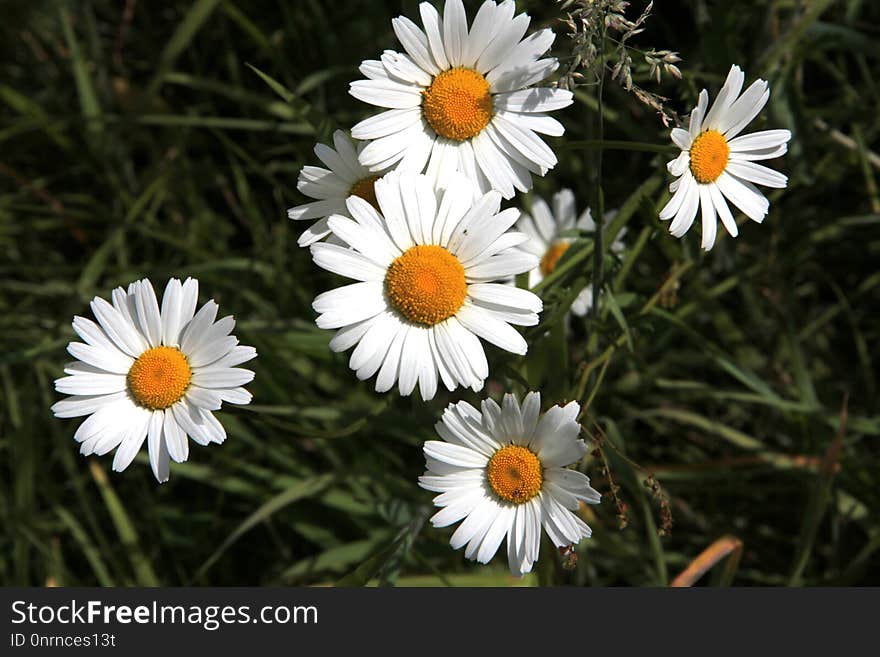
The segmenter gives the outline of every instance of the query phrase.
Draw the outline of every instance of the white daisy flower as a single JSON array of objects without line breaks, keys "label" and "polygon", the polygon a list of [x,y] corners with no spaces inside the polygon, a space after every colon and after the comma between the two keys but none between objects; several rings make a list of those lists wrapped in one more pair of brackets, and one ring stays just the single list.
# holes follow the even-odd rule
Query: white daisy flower
[{"label": "white daisy flower", "polygon": [[[553,196],[553,206],[552,210],[544,200],[536,195],[532,195],[531,214],[523,211],[517,225],[530,239],[522,248],[540,258],[539,265],[529,272],[528,288],[533,288],[554,271],[559,261],[577,238],[563,235],[575,229],[594,233],[596,229],[589,207],[577,217],[574,193],[569,189],[562,189]],[[571,311],[577,316],[584,316],[592,306],[592,288],[588,286],[581,291],[572,304]],[[624,244],[622,240],[625,230],[621,230],[609,249],[617,254],[623,250]],[[606,220],[612,219],[616,211],[606,212]]]},{"label": "white daisy flower", "polygon": [[312,306],[320,314],[315,323],[322,328],[339,330],[329,344],[338,353],[355,346],[349,365],[364,381],[378,372],[375,387],[379,393],[390,390],[398,380],[401,395],[410,395],[418,381],[422,400],[434,398],[439,378],[450,391],[461,385],[479,391],[488,375],[488,365],[479,337],[515,354],[526,354],[527,342],[511,325],[531,326],[537,324],[542,302],[534,293],[495,282],[529,270],[537,264],[536,257],[514,248],[528,239],[523,233],[507,232],[519,216],[516,208],[499,212],[501,195],[493,190],[474,202],[469,181],[454,175],[446,189],[438,191],[427,176],[393,171],[374,184],[380,212],[358,197],[350,197],[346,204],[352,219],[335,214],[327,222],[334,235],[351,248],[321,242],[311,245],[314,261],[323,268],[359,282],[318,295]]},{"label": "white daisy flower", "polygon": [[693,223],[698,208],[702,209],[702,248],[709,251],[715,243],[717,225],[716,214],[732,237],[737,237],[738,229],[727,203],[727,199],[754,221],[761,223],[769,210],[769,202],[753,183],[775,188],[786,188],[788,177],[755,162],[781,156],[786,153],[791,134],[790,130],[767,130],[736,137],[764,107],[770,94],[767,82],[759,78],[740,96],[745,74],[735,65],[730,68],[726,81],[708,113],[708,92],[704,89],[700,94],[697,107],[691,112],[689,130],[677,128],[672,130],[671,139],[682,150],[681,154],[667,165],[668,171],[678,178],[669,186],[673,196],[658,216],[663,220],[673,219],[669,231],[676,237],[682,237]]},{"label": "white daisy flower", "polygon": [[580,502],[595,504],[600,502],[601,495],[592,488],[586,475],[566,467],[580,460],[588,449],[579,437],[580,426],[576,419],[581,409],[575,401],[563,407],[554,406],[540,417],[540,393],[530,392],[520,405],[512,394],[505,394],[501,407],[491,399],[482,401],[482,413],[466,402],[449,405],[435,428],[443,441],[429,441],[424,444],[427,472],[418,481],[423,488],[440,494],[432,500],[441,510],[430,519],[434,527],[445,527],[462,520],[449,542],[454,550],[465,546],[465,557],[486,564],[493,556],[506,536],[509,569],[516,577],[529,572],[539,556],[540,535],[542,526],[556,547],[570,546],[591,535],[591,529],[575,514]]},{"label": "white daisy flower", "polygon": [[56,417],[64,418],[90,415],[78,428],[74,437],[81,445],[82,455],[104,455],[116,448],[112,469],[121,472],[128,467],[147,438],[151,468],[158,482],[168,481],[170,460],[181,462],[188,460],[188,436],[201,445],[224,442],[226,431],[210,411],[219,410],[222,402],[247,405],[253,396],[242,387],[253,379],[254,372],[235,366],[255,358],[255,348],[238,345],[238,339],[229,335],[235,323],[230,315],[215,322],[218,305],[211,299],[196,313],[198,281],[189,277],[184,283],[172,278],[167,284],[160,307],[152,285],[147,278],[112,292],[112,305],[98,296],[90,304],[98,323],[76,316],[72,327],[85,342],[71,342],[67,351],[78,360],[65,367],[67,376],[54,381],[57,392],[73,395],[51,406]]},{"label": "white daisy flower", "polygon": [[554,57],[541,58],[556,38],[551,29],[543,29],[523,39],[531,19],[526,14],[514,15],[514,0],[497,3],[491,0],[484,1],[468,31],[467,19],[461,0],[446,0],[443,16],[429,3],[419,5],[424,31],[404,15],[392,20],[394,31],[407,54],[386,50],[379,60],[365,60],[359,70],[369,79],[352,82],[350,94],[367,103],[390,110],[358,123],[352,130],[354,138],[374,140],[360,153],[360,161],[373,171],[399,163],[400,169],[422,173],[427,164],[427,175],[442,182],[447,173],[456,169],[475,181],[480,192],[496,189],[509,200],[517,190],[526,191],[531,187],[531,174],[543,176],[556,165],[557,157],[538,134],[561,136],[565,128],[546,113],[571,105],[573,97],[569,90],[533,86],[551,75],[559,65]]},{"label": "white daisy flower", "polygon": [[320,143],[315,146],[314,151],[317,156],[328,168],[307,165],[302,168],[298,177],[297,188],[304,195],[318,200],[290,208],[287,216],[294,220],[304,220],[319,219],[298,238],[298,246],[305,247],[330,235],[330,230],[327,224],[327,217],[334,214],[347,215],[345,200],[352,195],[362,198],[374,205],[376,204],[373,183],[382,175],[382,171],[371,171],[359,162],[358,156],[366,144],[362,142],[355,146],[344,131],[336,130],[333,136],[335,149]]}]

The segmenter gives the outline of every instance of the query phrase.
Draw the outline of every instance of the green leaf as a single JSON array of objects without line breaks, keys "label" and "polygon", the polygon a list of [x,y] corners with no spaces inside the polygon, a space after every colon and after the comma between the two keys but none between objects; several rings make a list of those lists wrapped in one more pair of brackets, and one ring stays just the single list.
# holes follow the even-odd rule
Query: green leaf
[{"label": "green leaf", "polygon": [[150,101],[164,81],[164,77],[172,68],[177,58],[188,48],[198,32],[222,0],[195,0],[163,49],[154,74],[144,93],[144,103]]},{"label": "green leaf", "polygon": [[606,286],[605,291],[605,299],[609,310],[623,332],[625,337],[628,349],[632,352],[634,348],[629,326],[612,291],[610,286]]},{"label": "green leaf", "polygon": [[333,480],[333,476],[328,474],[318,476],[301,481],[269,499],[240,524],[221,544],[202,565],[193,577],[194,581],[200,579],[225,552],[234,543],[252,528],[266,521],[274,514],[292,503],[308,497],[312,497],[324,490]]},{"label": "green leaf", "polygon": [[88,120],[87,129],[93,133],[100,133],[100,126],[97,120],[101,114],[100,104],[89,72],[88,67],[73,30],[67,9],[62,5],[60,9],[60,15],[64,36],[71,55],[75,83],[83,116]]},{"label": "green leaf", "polygon": [[160,582],[152,566],[143,549],[134,523],[131,519],[102,467],[93,459],[90,463],[93,479],[99,490],[118,534],[122,550],[127,554],[133,567],[137,583],[141,586],[159,586]]},{"label": "green leaf", "polygon": [[292,105],[297,98],[295,93],[287,88],[282,84],[250,63],[246,63],[246,66],[256,73],[274,92],[288,103]]},{"label": "green leaf", "polygon": [[363,562],[353,571],[336,582],[334,586],[341,587],[358,587],[363,586],[380,571],[404,543],[405,537],[400,536],[378,552]]}]

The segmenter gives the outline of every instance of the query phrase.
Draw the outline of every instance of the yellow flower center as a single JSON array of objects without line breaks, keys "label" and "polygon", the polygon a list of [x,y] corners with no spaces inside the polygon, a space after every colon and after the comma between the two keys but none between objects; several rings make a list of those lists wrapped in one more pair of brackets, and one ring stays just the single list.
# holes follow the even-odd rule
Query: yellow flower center
[{"label": "yellow flower center", "polygon": [[716,180],[724,171],[728,163],[730,148],[724,136],[716,130],[709,130],[700,134],[693,142],[690,149],[690,168],[697,181],[702,184],[710,183]]},{"label": "yellow flower center", "polygon": [[190,383],[192,376],[192,371],[184,355],[177,348],[161,346],[146,350],[132,365],[127,376],[128,387],[135,400],[141,405],[152,410],[161,410],[169,407],[182,398]]},{"label": "yellow flower center", "polygon": [[557,266],[558,262],[569,248],[571,243],[561,241],[557,241],[551,245],[542,257],[540,263],[540,268],[543,275],[547,276],[553,272]]},{"label": "yellow flower center", "polygon": [[395,309],[411,322],[431,326],[439,323],[455,314],[463,304],[467,293],[467,286],[464,269],[458,259],[442,247],[434,245],[417,245],[410,248],[390,264],[385,277],[385,287],[388,298]]},{"label": "yellow flower center", "polygon": [[381,176],[369,176],[356,181],[351,187],[349,191],[349,195],[357,196],[365,200],[378,210],[379,210],[374,184]]},{"label": "yellow flower center", "polygon": [[492,490],[503,500],[519,504],[529,501],[541,491],[543,480],[543,469],[540,461],[536,455],[526,447],[515,445],[507,445],[496,452],[489,461],[487,468],[487,477]]},{"label": "yellow flower center", "polygon": [[461,141],[472,138],[480,133],[491,120],[493,105],[488,82],[484,76],[470,68],[456,67],[440,73],[433,80],[430,86],[423,93],[422,110],[425,118],[437,134],[450,139]]}]

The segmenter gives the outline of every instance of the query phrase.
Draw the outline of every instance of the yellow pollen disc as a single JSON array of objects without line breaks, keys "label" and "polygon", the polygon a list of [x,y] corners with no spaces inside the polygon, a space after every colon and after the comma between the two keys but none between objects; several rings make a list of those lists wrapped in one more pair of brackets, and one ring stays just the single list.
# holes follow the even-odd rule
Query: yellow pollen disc
[{"label": "yellow pollen disc", "polygon": [[728,163],[730,148],[724,136],[716,130],[709,130],[700,134],[693,142],[690,149],[690,167],[694,176],[699,183],[706,184],[715,181],[724,171]]},{"label": "yellow pollen disc", "polygon": [[140,405],[153,410],[161,410],[169,407],[182,398],[190,383],[193,374],[185,357],[177,348],[161,346],[146,350],[132,365],[127,376],[128,388],[135,399]]},{"label": "yellow pollen disc", "polygon": [[547,276],[553,272],[557,266],[558,262],[568,249],[570,244],[566,242],[559,241],[552,244],[541,258],[540,264],[540,268],[543,275]]},{"label": "yellow pollen disc", "polygon": [[517,504],[521,504],[531,499],[541,491],[543,480],[543,469],[540,461],[534,453],[525,447],[516,445],[507,445],[496,452],[489,461],[487,468],[487,477],[492,490],[502,499]]},{"label": "yellow pollen disc", "polygon": [[423,93],[422,111],[425,118],[437,134],[450,139],[461,141],[472,138],[480,133],[491,120],[493,105],[488,82],[484,76],[470,68],[454,67],[435,76],[430,86]]},{"label": "yellow pollen disc", "polygon": [[349,191],[349,195],[357,196],[369,202],[374,208],[379,209],[374,187],[375,182],[381,176],[370,176],[361,179],[353,184]]},{"label": "yellow pollen disc", "polygon": [[411,322],[431,326],[439,323],[455,314],[463,304],[467,293],[467,286],[464,269],[458,259],[442,247],[434,245],[415,245],[393,261],[386,272],[385,283],[386,294],[392,306]]}]

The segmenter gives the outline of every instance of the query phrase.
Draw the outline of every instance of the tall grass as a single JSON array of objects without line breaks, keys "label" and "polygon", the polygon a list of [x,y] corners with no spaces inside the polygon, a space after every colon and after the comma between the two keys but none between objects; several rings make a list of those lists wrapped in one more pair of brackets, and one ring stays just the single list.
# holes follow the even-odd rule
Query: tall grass
[{"label": "tall grass", "polygon": [[[790,176],[789,189],[773,193],[765,224],[742,223],[739,239],[724,237],[709,255],[700,252],[698,237],[673,240],[656,216],[666,197],[665,153],[606,148],[601,182],[607,209],[618,208],[605,242],[626,227],[627,248],[621,258],[594,252],[588,240],[572,248],[540,291],[546,303],[541,325],[525,332],[531,348],[524,360],[490,348],[490,394],[539,388],[546,402],[577,398],[587,405],[582,426],[597,448],[583,465],[605,500],[584,513],[595,534],[580,545],[576,565],[545,544],[536,572],[521,582],[510,579],[502,559],[480,568],[447,547],[449,531],[429,528],[430,495],[415,486],[423,465],[420,447],[447,402],[473,393],[440,394],[430,405],[394,394],[378,396],[327,348],[329,334],[314,327],[311,300],[334,283],[295,243],[302,226],[286,220],[285,208],[303,202],[294,185],[301,165],[314,162],[312,144],[364,117],[369,110],[346,94],[359,62],[395,45],[389,18],[418,13],[416,1],[297,2],[46,0],[4,4],[0,35],[0,572],[2,584],[437,584],[464,585],[570,584],[664,585],[681,572],[703,583],[753,585],[877,584],[880,561],[880,429],[877,384],[880,305],[879,6],[867,1],[657,1],[646,39],[682,51],[685,79],[660,88],[679,112],[688,111],[702,86],[717,90],[731,62],[771,81],[772,97],[760,125],[793,129],[792,148],[779,167]],[[89,299],[145,275],[158,282],[186,274],[200,278],[202,293],[238,317],[237,336],[258,349],[253,405],[220,413],[230,439],[220,447],[193,450],[188,463],[173,466],[169,484],[157,486],[143,456],[123,475],[110,473],[108,458],[82,459],[72,438],[75,423],[50,414],[74,314],[86,314]],[[659,119],[609,82],[604,89],[604,135],[596,135],[596,95],[586,86],[563,116],[567,136],[552,141],[561,164],[535,187],[543,196],[570,185],[584,206],[595,188],[594,151],[621,141],[669,143]],[[595,262],[603,265],[606,301],[597,317],[565,323],[565,310],[577,291],[589,283]],[[555,3],[517,2],[539,24],[560,28]]]}]

